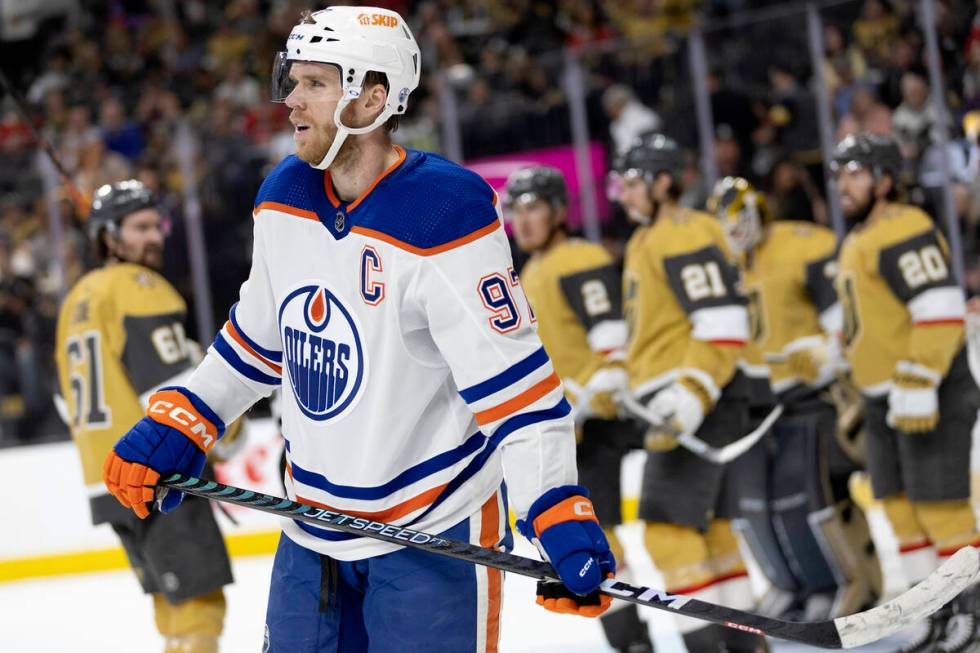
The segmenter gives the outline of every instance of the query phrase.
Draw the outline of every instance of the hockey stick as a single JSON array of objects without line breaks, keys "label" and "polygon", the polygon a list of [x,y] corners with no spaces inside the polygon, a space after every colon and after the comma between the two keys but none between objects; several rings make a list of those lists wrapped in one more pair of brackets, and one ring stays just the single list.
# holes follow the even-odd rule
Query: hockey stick
[{"label": "hockey stick", "polygon": [[[881,606],[849,616],[820,622],[799,623],[770,618],[646,587],[638,587],[613,579],[605,580],[601,586],[602,593],[633,603],[741,630],[825,648],[852,648],[884,638],[933,613],[971,584],[980,567],[980,558],[976,549],[964,547],[923,581],[900,596]],[[491,567],[545,581],[559,581],[551,564],[492,549],[443,538],[416,530],[356,517],[339,512],[180,474],[173,474],[159,481],[163,492],[170,488],[209,499],[261,510],[281,517],[304,521],[318,526],[455,558],[474,564]]]},{"label": "hockey stick", "polygon": [[43,150],[54,167],[63,185],[67,191],[78,214],[83,217],[88,215],[89,207],[80,190],[75,184],[61,163],[50,144],[37,130],[26,107],[26,102],[14,88],[4,72],[0,68],[0,83],[8,95],[12,98],[14,106],[29,130],[38,146]]},{"label": "hockey stick", "polygon": [[[782,404],[777,404],[755,429],[734,442],[719,448],[710,445],[693,434],[679,433],[674,434],[678,444],[686,449],[708,461],[718,464],[725,464],[739,457],[753,446],[763,437],[782,414],[784,409]],[[654,427],[663,428],[662,424],[657,416],[653,415],[636,399],[628,393],[621,396],[620,399],[625,408],[634,415]]]}]

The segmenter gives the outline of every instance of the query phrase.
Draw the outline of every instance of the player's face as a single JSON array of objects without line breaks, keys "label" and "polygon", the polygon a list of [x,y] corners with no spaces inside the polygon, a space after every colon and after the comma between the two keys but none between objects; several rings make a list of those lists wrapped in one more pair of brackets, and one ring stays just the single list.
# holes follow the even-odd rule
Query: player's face
[{"label": "player's face", "polygon": [[557,212],[548,201],[539,198],[531,201],[517,202],[511,213],[514,238],[519,248],[526,253],[534,252],[544,248],[550,239],[556,224]]},{"label": "player's face", "polygon": [[289,77],[297,84],[284,101],[291,110],[290,121],[294,126],[294,138],[297,156],[305,162],[315,165],[321,161],[329,149],[337,132],[334,115],[342,90],[339,70],[334,66],[326,64],[296,62],[290,67]]},{"label": "player's face", "polygon": [[637,222],[647,222],[652,218],[654,208],[652,204],[647,183],[642,177],[624,177],[622,187],[619,198],[619,202],[630,218]]},{"label": "player's face", "polygon": [[112,252],[115,257],[122,261],[139,264],[154,269],[159,269],[162,265],[162,257],[165,234],[165,225],[159,211],[153,208],[147,208],[130,214],[122,220],[117,237],[113,242]]},{"label": "player's face", "polygon": [[866,168],[850,165],[843,165],[838,172],[837,177],[841,208],[846,218],[850,220],[857,220],[867,215],[874,200],[874,180],[872,174]]}]

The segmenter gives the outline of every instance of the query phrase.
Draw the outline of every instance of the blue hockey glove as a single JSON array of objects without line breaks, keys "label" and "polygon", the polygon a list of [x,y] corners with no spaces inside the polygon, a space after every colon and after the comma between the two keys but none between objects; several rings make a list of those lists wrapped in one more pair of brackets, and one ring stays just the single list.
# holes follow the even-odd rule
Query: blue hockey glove
[{"label": "blue hockey glove", "polygon": [[[159,477],[176,472],[199,477],[205,464],[207,454],[224,432],[225,425],[201,399],[185,388],[163,388],[151,395],[146,416],[134,425],[116,444],[105,460],[103,471],[103,480],[109,490],[125,507],[130,508],[141,518],[149,516]],[[183,497],[183,493],[169,490],[161,503],[161,511],[166,513],[176,508]]]},{"label": "blue hockey glove", "polygon": [[597,616],[607,609],[611,600],[607,595],[595,595],[602,581],[615,574],[616,562],[597,519],[586,489],[580,486],[562,486],[550,490],[537,499],[532,505],[525,520],[520,520],[517,525],[521,533],[535,544],[544,557],[552,564],[568,592],[556,594],[554,583],[538,583],[538,603],[551,611]]}]

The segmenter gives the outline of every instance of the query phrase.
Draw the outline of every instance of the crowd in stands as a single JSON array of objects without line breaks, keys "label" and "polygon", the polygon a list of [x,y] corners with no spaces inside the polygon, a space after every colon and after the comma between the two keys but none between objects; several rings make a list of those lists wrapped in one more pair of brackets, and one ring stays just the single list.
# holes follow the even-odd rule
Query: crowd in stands
[{"label": "crowd in stands", "polygon": [[[743,174],[766,189],[777,217],[828,221],[812,73],[821,73],[831,95],[836,138],[860,130],[894,135],[900,142],[921,202],[936,204],[938,183],[937,121],[926,64],[924,35],[913,0],[852,0],[823,9],[825,58],[815,72],[809,64],[803,4],[758,0],[562,0],[375,0],[407,16],[422,49],[423,79],[394,138],[404,145],[442,152],[446,98],[456,107],[464,159],[571,143],[570,102],[564,81],[570,55],[582,65],[588,129],[614,155],[644,131],[663,130],[692,150],[686,201],[697,206],[709,191],[700,180],[695,152],[698,136],[686,37],[693,25],[703,28],[709,68],[707,84],[713,116],[716,165],[720,175]],[[266,171],[291,151],[292,135],[285,106],[267,101],[270,63],[309,0],[248,0],[153,2],[82,0],[78,18],[36,33],[27,44],[0,43],[0,51],[38,52],[35,58],[0,57],[0,65],[27,101],[34,125],[52,145],[86,202],[100,185],[136,176],[159,193],[173,227],[164,270],[193,306],[183,216],[185,176],[177,134],[188,129],[198,144],[192,167],[200,194],[216,323],[220,323],[248,270],[251,201]],[[60,293],[88,266],[83,214],[64,191],[56,207],[49,206],[38,160],[40,151],[9,97],[0,97],[0,444],[26,441],[61,430],[53,416],[52,332]],[[956,207],[962,223],[972,292],[980,292],[975,231],[980,223],[980,184],[978,172],[980,120],[962,119],[980,108],[980,2],[935,2]],[[53,212],[64,224],[63,253],[54,252],[48,229]],[[622,236],[622,222],[613,219],[611,230]]]}]

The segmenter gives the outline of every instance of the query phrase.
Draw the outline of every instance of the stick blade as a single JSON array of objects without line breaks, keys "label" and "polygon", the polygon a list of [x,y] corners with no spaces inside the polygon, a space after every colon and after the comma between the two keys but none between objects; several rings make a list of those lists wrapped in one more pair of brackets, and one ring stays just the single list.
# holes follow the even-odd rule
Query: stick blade
[{"label": "stick blade", "polygon": [[980,554],[977,549],[968,546],[961,549],[921,582],[891,601],[867,611],[835,619],[834,623],[839,633],[842,649],[854,648],[887,637],[933,613],[973,583],[980,568]]}]

